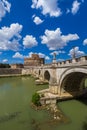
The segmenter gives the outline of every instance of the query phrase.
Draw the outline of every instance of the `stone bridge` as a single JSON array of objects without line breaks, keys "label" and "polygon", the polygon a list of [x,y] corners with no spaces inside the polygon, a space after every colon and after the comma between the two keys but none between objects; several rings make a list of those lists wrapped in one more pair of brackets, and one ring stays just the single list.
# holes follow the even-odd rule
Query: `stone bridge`
[{"label": "stone bridge", "polygon": [[49,91],[54,94],[61,94],[67,91],[68,92],[70,93],[78,91],[84,90],[84,89],[87,84],[86,85],[87,73],[87,56],[85,56],[71,60],[68,60],[60,62],[56,63],[58,62],[54,62],[51,64],[47,64],[46,66],[46,64],[41,66],[37,66],[24,69],[23,72],[24,74],[26,70],[27,72],[28,73],[35,75],[40,78],[40,79],[44,81],[44,80],[48,80],[49,82]]}]

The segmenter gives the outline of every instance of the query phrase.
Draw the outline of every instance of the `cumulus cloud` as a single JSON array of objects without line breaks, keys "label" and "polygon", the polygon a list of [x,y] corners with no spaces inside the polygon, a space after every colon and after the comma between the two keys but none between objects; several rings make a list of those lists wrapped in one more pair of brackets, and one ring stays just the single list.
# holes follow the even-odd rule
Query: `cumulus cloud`
[{"label": "cumulus cloud", "polygon": [[[40,58],[45,58],[46,60],[50,60],[50,57],[46,55],[45,54],[40,52],[39,53],[35,52],[37,53],[33,52],[29,52],[29,57],[31,57],[33,53],[34,54],[38,54]],[[28,57],[28,56],[27,55],[27,57]]]},{"label": "cumulus cloud", "polygon": [[38,42],[37,42],[36,38],[31,35],[26,35],[23,39],[23,44],[25,48],[31,48],[35,46],[37,46]]},{"label": "cumulus cloud", "polygon": [[61,15],[61,10],[58,6],[58,0],[32,0],[32,7],[31,5],[32,8],[41,9],[43,15],[47,15],[48,13],[52,18],[52,16],[57,17]]},{"label": "cumulus cloud", "polygon": [[33,22],[37,25],[41,24],[42,22],[43,24],[43,20],[40,19],[40,17],[36,16],[33,18]]},{"label": "cumulus cloud", "polygon": [[36,54],[38,54],[40,58],[45,58],[45,54],[44,54],[40,52],[38,53]]},{"label": "cumulus cloud", "polygon": [[87,40],[86,38],[83,42],[83,45],[87,45]]},{"label": "cumulus cloud", "polygon": [[24,56],[18,52],[16,52],[13,56],[13,58],[17,58],[22,59],[24,58]]},{"label": "cumulus cloud", "polygon": [[46,44],[49,49],[52,50],[62,49],[63,47],[67,45],[67,43],[71,41],[78,40],[79,38],[80,37],[76,34],[74,34],[62,35],[62,33],[60,29],[60,28],[55,29],[57,30],[47,30],[46,28],[45,33],[42,37],[41,35],[42,44]]},{"label": "cumulus cloud", "polygon": [[31,54],[35,54],[33,52],[29,52],[29,55],[25,57],[31,57],[33,55]]},{"label": "cumulus cloud", "polygon": [[14,23],[9,26],[11,27],[7,27],[5,26],[0,29],[0,50],[11,50],[15,51],[19,49],[20,46],[19,41],[21,38],[20,32],[22,31],[22,25],[21,25],[17,23]]},{"label": "cumulus cloud", "polygon": [[8,61],[8,59],[3,59],[2,61],[3,63],[7,63]]},{"label": "cumulus cloud", "polygon": [[11,4],[12,3],[10,3],[6,0],[0,0],[0,22],[4,16],[5,16],[7,12],[9,13],[10,12]]},{"label": "cumulus cloud", "polygon": [[59,55],[59,52],[58,51],[54,51],[49,54],[53,56],[55,52],[56,55]]},{"label": "cumulus cloud", "polygon": [[46,55],[45,60],[50,60],[50,58],[51,57],[47,56]]},{"label": "cumulus cloud", "polygon": [[35,52],[37,53],[33,52],[29,52],[29,57],[31,57],[33,53],[34,54],[38,54],[40,58],[44,58],[45,56],[46,55],[40,52],[39,53]]},{"label": "cumulus cloud", "polygon": [[38,54],[40,58],[45,58],[45,60],[50,60],[50,57],[40,52],[38,53],[36,54]]},{"label": "cumulus cloud", "polygon": [[56,55],[63,54],[65,53],[65,51],[60,50],[58,51],[54,51],[50,53],[50,55],[54,55],[55,52]]},{"label": "cumulus cloud", "polygon": [[69,54],[72,58],[73,57],[74,52],[76,57],[85,55],[85,53],[84,52],[79,50],[79,47],[75,47],[75,48],[70,50],[69,53]]},{"label": "cumulus cloud", "polygon": [[80,7],[81,3],[76,0],[75,0],[72,5],[72,7],[71,11],[74,16],[78,11]]}]

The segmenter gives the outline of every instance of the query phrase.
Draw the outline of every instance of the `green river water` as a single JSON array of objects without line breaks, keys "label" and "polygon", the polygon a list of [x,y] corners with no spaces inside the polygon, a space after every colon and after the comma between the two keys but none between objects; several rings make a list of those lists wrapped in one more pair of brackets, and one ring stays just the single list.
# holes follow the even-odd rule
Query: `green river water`
[{"label": "green river water", "polygon": [[39,110],[37,111],[33,109],[32,110],[31,103],[32,94],[38,90],[48,88],[48,85],[40,85],[36,86],[34,82],[34,79],[30,77],[10,77],[8,78],[0,78],[0,130],[87,130],[87,102],[86,100],[84,101],[73,100],[65,101],[58,103],[58,107],[60,107],[60,108],[67,117],[69,120],[69,122],[64,124],[64,123],[59,124],[57,123],[52,122],[52,117],[48,110]]}]

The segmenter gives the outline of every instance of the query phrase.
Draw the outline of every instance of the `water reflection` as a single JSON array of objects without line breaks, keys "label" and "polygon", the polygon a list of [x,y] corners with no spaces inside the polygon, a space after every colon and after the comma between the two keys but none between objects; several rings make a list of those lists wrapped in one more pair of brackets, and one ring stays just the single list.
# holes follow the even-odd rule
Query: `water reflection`
[{"label": "water reflection", "polygon": [[13,113],[7,113],[3,116],[0,117],[0,123],[2,123],[6,122],[15,118],[20,114],[22,113],[20,112],[15,112]]},{"label": "water reflection", "polygon": [[[0,115],[1,121],[0,126],[0,130],[87,130],[87,122],[82,122],[84,121],[86,116],[87,116],[87,100],[84,101],[80,100],[81,101],[75,100],[67,101],[59,103],[58,101],[58,105],[63,112],[68,118],[69,116],[70,121],[69,123],[65,124],[61,122],[61,124],[56,121],[53,120],[52,114],[48,113],[50,112],[46,110],[37,111],[33,110],[30,106],[32,94],[36,91],[43,89],[48,88],[48,85],[43,85],[35,86],[34,79],[30,77],[16,77],[12,78],[4,78],[0,79]],[[16,115],[14,112],[21,112]],[[5,113],[10,113],[6,115]],[[3,121],[4,123],[6,125],[3,125]],[[81,129],[82,128],[84,129]]]}]

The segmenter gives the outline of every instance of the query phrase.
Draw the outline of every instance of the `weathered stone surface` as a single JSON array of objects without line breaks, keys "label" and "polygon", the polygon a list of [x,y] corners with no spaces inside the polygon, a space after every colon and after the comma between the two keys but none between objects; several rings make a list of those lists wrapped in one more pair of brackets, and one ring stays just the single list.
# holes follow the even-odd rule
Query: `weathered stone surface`
[{"label": "weathered stone surface", "polygon": [[21,74],[22,73],[22,69],[17,69],[5,68],[0,68],[0,75],[8,75],[17,74]]}]

